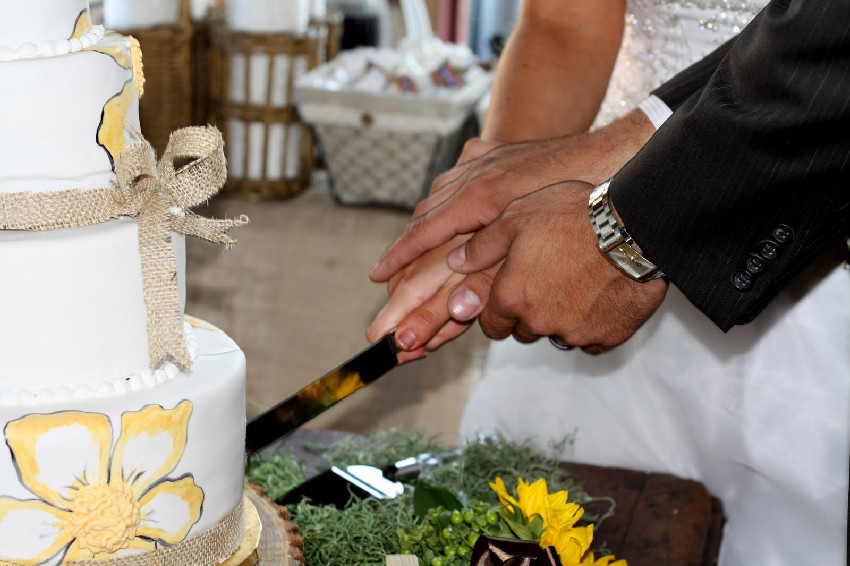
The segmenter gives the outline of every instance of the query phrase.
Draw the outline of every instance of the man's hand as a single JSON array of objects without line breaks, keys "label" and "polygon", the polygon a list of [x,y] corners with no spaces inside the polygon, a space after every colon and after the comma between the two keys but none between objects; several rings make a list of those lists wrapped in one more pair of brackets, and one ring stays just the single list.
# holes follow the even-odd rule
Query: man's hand
[{"label": "man's hand", "polygon": [[428,251],[447,242],[457,235],[472,233],[493,221],[511,201],[547,185],[567,179],[579,179],[597,184],[609,179],[640,149],[655,130],[644,114],[638,110],[598,131],[551,139],[499,145],[479,140],[469,142],[464,152],[469,156],[457,166],[441,175],[435,180],[430,196],[418,205],[404,233],[384,253],[370,273],[370,278],[377,282],[386,282],[401,269]]},{"label": "man's hand", "polygon": [[[620,344],[629,338],[658,307],[666,294],[667,281],[660,279],[642,283],[633,280],[613,266],[599,251],[596,237],[590,225],[587,204],[593,185],[572,181],[549,186],[512,202],[496,220],[480,230],[466,243],[449,254],[448,262],[455,271],[469,275],[450,298],[449,310],[472,292],[484,306],[479,318],[484,334],[499,340],[513,334],[520,342],[531,342],[545,336],[556,336],[563,342],[596,353]],[[503,262],[494,278],[488,270]]]}]

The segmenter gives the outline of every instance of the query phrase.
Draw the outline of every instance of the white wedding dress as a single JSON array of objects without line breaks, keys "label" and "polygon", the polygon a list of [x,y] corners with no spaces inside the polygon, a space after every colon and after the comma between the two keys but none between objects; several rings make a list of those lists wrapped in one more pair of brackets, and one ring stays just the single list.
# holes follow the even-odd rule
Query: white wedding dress
[{"label": "white wedding dress", "polygon": [[[723,503],[727,518],[719,560],[721,566],[844,564],[850,436],[850,273],[837,258],[824,254],[786,289],[751,323],[723,333],[672,285],[660,309],[628,342],[601,356],[557,350],[545,340],[525,346],[510,339],[492,344],[483,378],[465,407],[460,433],[462,440],[497,430],[514,439],[531,439],[545,447],[575,432],[575,442],[562,448],[562,459],[594,464],[666,472],[703,482]],[[742,29],[765,2],[629,0],[624,42],[598,123],[605,122],[635,106],[653,88]]]}]

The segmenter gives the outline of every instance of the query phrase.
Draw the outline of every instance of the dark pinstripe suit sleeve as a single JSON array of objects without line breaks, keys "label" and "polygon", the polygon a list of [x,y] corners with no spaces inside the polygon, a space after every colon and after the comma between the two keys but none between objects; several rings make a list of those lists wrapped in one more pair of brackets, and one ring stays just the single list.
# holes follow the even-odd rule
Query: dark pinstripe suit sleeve
[{"label": "dark pinstripe suit sleeve", "polygon": [[[723,330],[750,321],[827,244],[850,229],[850,0],[773,0],[736,39],[702,91],[689,97],[640,152],[614,179],[610,189],[612,201],[628,229],[649,259],[657,263],[675,285]],[[764,269],[750,278],[750,287],[741,291],[732,283],[736,273],[743,271],[749,254],[759,253],[761,241],[776,240],[773,230],[781,224],[792,228],[793,239],[779,245],[775,258],[764,259]]]},{"label": "dark pinstripe suit sleeve", "polygon": [[733,37],[710,54],[691,66],[676,75],[670,80],[654,90],[652,94],[661,99],[670,109],[675,111],[680,107],[694,94],[702,90],[716,70],[719,64],[727,54],[735,40]]}]

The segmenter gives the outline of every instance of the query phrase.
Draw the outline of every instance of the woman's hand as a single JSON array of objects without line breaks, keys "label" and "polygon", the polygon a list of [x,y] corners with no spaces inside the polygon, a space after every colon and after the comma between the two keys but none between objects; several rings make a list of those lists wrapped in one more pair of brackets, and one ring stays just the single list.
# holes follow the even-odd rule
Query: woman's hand
[{"label": "woman's hand", "polygon": [[397,343],[406,351],[399,355],[402,362],[423,357],[426,352],[459,335],[469,327],[470,322],[466,321],[459,323],[453,320],[447,308],[448,298],[464,277],[451,271],[445,259],[449,252],[466,241],[468,237],[460,236],[443,245],[428,252],[398,272],[389,280],[387,287],[390,298],[366,331],[367,337],[371,343],[395,328]]}]

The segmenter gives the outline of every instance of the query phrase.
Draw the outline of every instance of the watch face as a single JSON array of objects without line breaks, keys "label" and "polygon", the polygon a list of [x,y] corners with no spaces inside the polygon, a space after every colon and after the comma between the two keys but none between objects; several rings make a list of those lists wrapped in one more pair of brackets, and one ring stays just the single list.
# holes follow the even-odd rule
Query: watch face
[{"label": "watch face", "polygon": [[627,244],[623,243],[607,253],[608,258],[620,269],[634,279],[641,279],[656,269],[654,265],[646,260],[631,247]]}]

